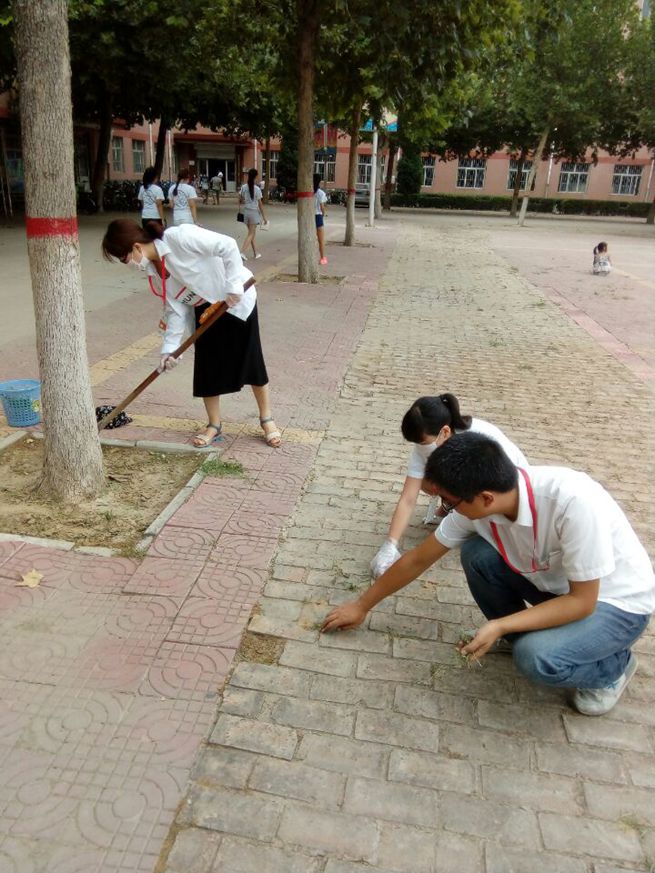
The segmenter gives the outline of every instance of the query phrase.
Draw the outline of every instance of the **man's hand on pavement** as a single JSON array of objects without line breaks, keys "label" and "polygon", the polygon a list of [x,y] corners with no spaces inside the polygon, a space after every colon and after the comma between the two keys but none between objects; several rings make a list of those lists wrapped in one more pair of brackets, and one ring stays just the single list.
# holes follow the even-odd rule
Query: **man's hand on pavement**
[{"label": "man's hand on pavement", "polygon": [[496,621],[490,621],[479,628],[474,638],[466,644],[461,644],[457,647],[463,655],[470,656],[478,660],[486,654],[493,645],[502,635],[502,631],[499,625]]},{"label": "man's hand on pavement", "polygon": [[326,632],[351,629],[355,628],[363,622],[367,614],[367,610],[356,600],[341,605],[332,610],[325,619],[320,631]]}]

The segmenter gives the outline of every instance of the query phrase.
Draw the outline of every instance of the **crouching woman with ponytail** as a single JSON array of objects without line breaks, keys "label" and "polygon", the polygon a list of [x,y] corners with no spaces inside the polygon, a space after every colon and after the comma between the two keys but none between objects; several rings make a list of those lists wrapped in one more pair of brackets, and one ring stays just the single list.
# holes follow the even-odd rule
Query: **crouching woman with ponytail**
[{"label": "crouching woman with ponytail", "polygon": [[[370,566],[373,577],[378,579],[401,555],[398,546],[411,520],[421,491],[434,495],[434,488],[424,477],[427,461],[432,452],[454,434],[467,431],[479,433],[490,437],[498,442],[515,465],[527,468],[528,462],[520,449],[506,437],[498,427],[481,419],[461,414],[458,400],[453,394],[445,393],[435,396],[426,396],[418,398],[403,417],[401,428],[404,439],[414,444],[410,452],[406,477],[402,492],[391,520],[387,538],[374,557]],[[433,496],[424,519],[425,524],[439,522],[451,509],[437,497]]]},{"label": "crouching woman with ponytail", "polygon": [[271,415],[268,379],[259,334],[256,290],[254,284],[244,289],[253,274],[242,265],[237,243],[233,238],[190,224],[185,224],[164,230],[153,222],[142,229],[131,219],[118,219],[110,222],[102,243],[103,256],[143,271],[152,292],[163,299],[164,311],[160,326],[164,333],[160,367],[168,370],[178,362],[170,355],[199,324],[202,313],[213,303],[225,301],[229,309],[195,342],[193,396],[203,398],[208,420],[207,427],[193,438],[193,446],[204,448],[218,441],[222,430],[220,411],[220,395],[239,392],[244,385],[251,385],[258,407],[260,422],[267,445],[277,449],[281,444],[281,436]]}]

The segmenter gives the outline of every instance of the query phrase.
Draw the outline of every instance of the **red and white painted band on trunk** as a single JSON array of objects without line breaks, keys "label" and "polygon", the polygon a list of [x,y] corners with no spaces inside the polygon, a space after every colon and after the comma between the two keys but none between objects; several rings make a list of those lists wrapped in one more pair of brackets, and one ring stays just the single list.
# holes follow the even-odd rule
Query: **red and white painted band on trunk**
[{"label": "red and white painted band on trunk", "polygon": [[78,237],[78,222],[76,216],[65,218],[49,217],[37,218],[28,216],[26,219],[26,233],[28,238],[47,237],[57,236]]},{"label": "red and white painted band on trunk", "polygon": [[346,190],[349,195],[352,194],[356,194],[357,192],[355,188],[350,188]]},{"label": "red and white painted band on trunk", "polygon": [[298,192],[297,191],[296,196],[298,199],[302,198],[306,198],[313,197],[315,192],[313,191],[301,191],[303,192]]}]

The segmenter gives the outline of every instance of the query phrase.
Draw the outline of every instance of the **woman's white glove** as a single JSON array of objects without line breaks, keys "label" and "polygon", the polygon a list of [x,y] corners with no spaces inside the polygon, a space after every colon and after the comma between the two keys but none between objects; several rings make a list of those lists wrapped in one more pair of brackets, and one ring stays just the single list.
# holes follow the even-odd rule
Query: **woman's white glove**
[{"label": "woman's white glove", "polygon": [[171,354],[166,354],[162,355],[161,354],[160,363],[158,370],[160,373],[167,372],[173,369],[182,359],[181,354],[178,358],[174,358]]},{"label": "woman's white glove", "polygon": [[372,576],[376,579],[389,569],[401,556],[401,552],[398,549],[396,543],[389,539],[382,545],[371,562],[370,569]]}]

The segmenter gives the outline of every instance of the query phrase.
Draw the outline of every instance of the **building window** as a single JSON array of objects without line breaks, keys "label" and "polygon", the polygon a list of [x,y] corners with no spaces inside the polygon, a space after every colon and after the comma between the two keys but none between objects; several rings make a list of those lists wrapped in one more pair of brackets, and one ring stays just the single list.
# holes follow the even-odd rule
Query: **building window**
[{"label": "building window", "polygon": [[433,185],[435,168],[435,156],[425,156],[422,158],[423,168],[423,178],[422,187],[430,187]]},{"label": "building window", "polygon": [[[516,181],[516,177],[518,169],[518,160],[514,159],[510,159],[507,185],[507,189],[513,191]],[[520,190],[525,190],[526,188],[528,177],[533,164],[533,161],[525,160],[523,165],[520,186]]]},{"label": "building window", "polygon": [[335,182],[336,154],[336,149],[333,151],[327,151],[323,150],[315,151],[314,164],[314,173],[319,175],[324,182]]},{"label": "building window", "polygon": [[142,174],[145,170],[145,142],[138,140],[132,140],[132,147],[133,169],[134,173]]},{"label": "building window", "polygon": [[370,185],[371,179],[372,159],[372,155],[368,154],[358,154],[357,181],[358,184],[363,184]]},{"label": "building window", "polygon": [[612,182],[612,193],[622,195],[638,195],[642,172],[642,167],[636,166],[615,164]]},{"label": "building window", "polygon": [[277,170],[279,155],[279,151],[269,151],[269,179],[277,179]]},{"label": "building window", "polygon": [[590,165],[587,163],[577,163],[569,162],[562,164],[560,173],[558,191],[572,193],[583,193],[586,191]]},{"label": "building window", "polygon": [[112,137],[112,169],[116,172],[124,172],[123,137]]},{"label": "building window", "polygon": [[457,179],[457,188],[483,188],[486,168],[486,161],[483,159],[460,159],[458,166]]}]

